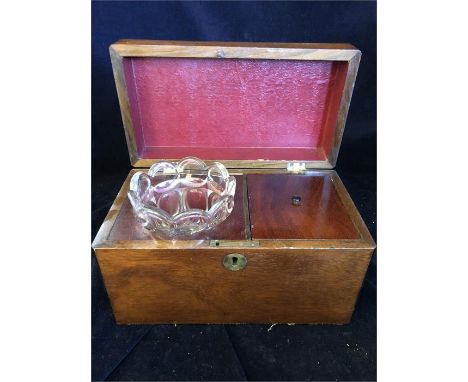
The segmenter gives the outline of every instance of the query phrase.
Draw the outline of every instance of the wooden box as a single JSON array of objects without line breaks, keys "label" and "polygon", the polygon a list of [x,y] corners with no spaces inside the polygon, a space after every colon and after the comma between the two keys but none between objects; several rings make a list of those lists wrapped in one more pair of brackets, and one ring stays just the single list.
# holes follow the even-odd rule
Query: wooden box
[{"label": "wooden box", "polygon": [[[160,159],[176,160],[189,155],[199,157],[207,162],[221,161],[237,179],[235,206],[230,217],[213,230],[188,240],[155,240],[136,222],[126,195],[131,177],[136,170],[131,170],[95,239],[93,245],[117,323],[121,324],[154,323],[346,323],[350,320],[375,244],[339,177],[334,170],[360,59],[360,51],[348,44],[299,44],[188,42],[135,40],[122,40],[109,47],[131,162],[134,167],[147,168]],[[302,205],[292,205],[291,196],[300,196]],[[238,259],[245,267],[241,269],[231,265]]]}]

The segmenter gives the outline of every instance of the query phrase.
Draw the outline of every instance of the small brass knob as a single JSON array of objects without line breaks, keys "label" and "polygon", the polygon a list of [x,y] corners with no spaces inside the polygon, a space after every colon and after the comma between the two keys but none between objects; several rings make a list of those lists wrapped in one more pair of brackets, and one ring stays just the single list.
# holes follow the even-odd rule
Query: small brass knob
[{"label": "small brass knob", "polygon": [[301,197],[297,195],[293,195],[291,198],[292,205],[296,206],[300,206],[302,203]]},{"label": "small brass knob", "polygon": [[223,260],[223,264],[226,269],[233,271],[237,271],[243,269],[244,269],[247,264],[247,258],[243,255],[237,253],[233,253],[225,256]]}]

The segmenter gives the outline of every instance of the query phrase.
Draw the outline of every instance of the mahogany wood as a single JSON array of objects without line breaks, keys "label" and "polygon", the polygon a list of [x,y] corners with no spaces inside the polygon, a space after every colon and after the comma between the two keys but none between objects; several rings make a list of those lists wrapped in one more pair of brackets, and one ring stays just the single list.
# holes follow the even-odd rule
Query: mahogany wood
[{"label": "mahogany wood", "polygon": [[133,323],[343,323],[349,322],[372,252],[370,249],[350,250],[337,249],[300,251],[294,250],[278,250],[244,249],[238,252],[247,257],[247,265],[243,270],[232,272],[223,267],[223,257],[233,251],[225,249],[146,250],[142,249],[97,249],[96,253],[117,322],[126,324]]},{"label": "mahogany wood", "polygon": [[[277,238],[273,237],[258,240],[261,248],[270,249],[279,249],[290,248],[299,249],[330,248],[371,249],[375,248],[375,244],[355,206],[336,172],[332,170],[321,170],[309,171],[301,175],[293,175],[281,170],[263,169],[240,169],[232,174],[238,176],[243,173],[250,177],[254,174],[276,174],[285,177],[318,177],[322,176],[331,178],[334,188],[351,223],[358,234],[358,238],[352,238],[340,237],[340,231],[336,229],[337,235],[333,238],[314,238],[313,232],[310,239]],[[131,177],[135,172],[140,170],[135,169],[130,172],[120,190],[93,243],[93,248],[128,249],[164,249],[209,247],[209,241],[216,238],[207,238],[196,240],[156,240],[143,237],[134,226],[135,222],[128,216],[123,215],[119,220],[120,212],[127,202],[127,193]],[[224,243],[232,249],[240,248],[237,240],[219,239],[227,241]],[[239,186],[236,192],[236,198],[240,197],[242,190]],[[339,202],[335,200],[329,207],[339,206]],[[342,211],[338,214],[345,219]],[[236,214],[241,214],[235,206]],[[332,213],[324,211],[325,216]],[[116,231],[112,232],[115,225]],[[353,232],[353,229],[345,231]],[[299,184],[305,181],[300,180]],[[240,206],[240,202],[235,205]]]},{"label": "mahogany wood", "polygon": [[240,43],[200,42],[132,40],[121,40],[110,47],[111,57],[131,162],[134,167],[148,167],[159,159],[177,160],[184,156],[193,154],[190,148],[177,150],[170,148],[148,147],[139,152],[136,140],[135,127],[131,117],[132,113],[129,97],[133,91],[133,87],[126,83],[125,79],[123,58],[127,59],[144,57],[242,59],[328,61],[346,63],[345,75],[337,75],[333,88],[338,90],[343,86],[343,91],[330,91],[328,114],[324,118],[325,124],[330,124],[331,128],[326,128],[324,134],[325,152],[319,147],[309,147],[310,151],[305,151],[300,148],[293,148],[284,152],[273,148],[269,151],[260,151],[258,158],[251,159],[249,148],[241,150],[238,158],[227,151],[218,157],[207,148],[209,161],[221,161],[229,168],[285,168],[285,162],[294,160],[306,162],[306,168],[334,168],[342,137],[361,54],[359,50],[348,44],[308,44]]},{"label": "mahogany wood", "polygon": [[[313,204],[317,209],[309,219],[306,213],[299,213],[313,229],[301,231],[301,235],[309,238],[293,239],[292,231],[288,231],[289,237],[275,237],[277,230],[267,237],[256,237],[256,225],[262,216],[255,214],[257,200],[250,206],[239,202],[239,195],[245,198],[242,187],[237,189],[236,216],[243,216],[246,226],[251,218],[254,226],[252,239],[237,240],[228,233],[219,236],[222,247],[211,247],[210,241],[214,236],[196,240],[156,241],[140,235],[135,227],[137,223],[130,218],[126,197],[130,178],[136,170],[131,171],[93,244],[117,322],[121,324],[142,323],[333,323],[349,322],[375,244],[335,171],[312,171],[303,175],[271,174],[271,170],[252,169],[241,171],[247,175],[248,191],[251,196],[263,187],[277,186],[271,193],[279,198],[290,194],[278,187],[282,182],[286,190],[299,190],[304,202]],[[233,272],[223,267],[223,257],[231,253],[246,255],[248,263],[244,270]],[[267,207],[280,213],[278,227],[292,224],[280,212],[283,207],[279,200],[276,206],[265,202]],[[252,242],[259,243],[254,247],[245,247]],[[325,228],[327,219],[333,228]]]},{"label": "mahogany wood", "polygon": [[[252,235],[252,239],[359,239],[360,237],[334,186],[332,178],[330,174],[315,176],[271,174],[251,174],[247,176],[248,182],[250,214]],[[292,203],[292,196],[297,196],[301,198],[301,203],[298,207]]]},{"label": "mahogany wood", "polygon": [[[222,46],[252,48],[296,48],[319,49],[331,49],[352,50],[356,49],[353,45],[345,43],[305,43],[283,42],[235,42],[203,41],[189,41],[190,46],[215,47]],[[136,44],[142,46],[161,45],[166,46],[183,47],[187,45],[187,41],[179,40],[157,40],[141,39],[137,40],[133,39],[120,39],[117,44],[121,45],[122,53],[124,55],[134,55],[127,52],[124,47],[126,45],[130,46],[129,49]]]},{"label": "mahogany wood", "polygon": [[[288,147],[285,154],[294,158],[283,157],[283,152],[272,146],[269,160],[248,160],[236,157],[236,152],[225,151],[226,160],[221,160],[237,177],[236,206],[232,215],[214,231],[191,240],[155,240],[143,231],[133,217],[126,195],[131,177],[137,170],[130,171],[93,243],[96,255],[117,322],[121,324],[148,323],[349,323],[375,243],[339,177],[334,170],[324,170],[335,166],[361,54],[359,50],[348,44],[244,43],[131,40],[121,40],[110,47],[112,64],[132,166],[149,168],[158,159],[180,160],[184,147],[165,147],[166,154],[175,158],[156,156],[162,147],[149,146],[139,153],[129,98],[132,89],[127,87],[123,59],[139,57],[176,57],[225,59],[339,61],[346,63],[346,72],[335,73],[333,86],[344,91],[330,92],[327,104],[332,105],[322,117],[331,127],[320,138],[323,145],[305,148]],[[234,273],[223,266],[223,256],[234,253],[246,255],[247,267]],[[286,173],[287,162],[303,156],[307,171],[299,176]],[[290,204],[292,193],[302,197],[302,206],[294,207]],[[208,153],[208,164],[218,159],[215,152],[200,151],[199,158]],[[337,70],[344,65],[338,64],[332,66]],[[216,239],[220,247],[211,246]],[[243,158],[250,157],[251,153],[245,152]]]},{"label": "mahogany wood", "polygon": [[355,55],[357,49],[350,44],[284,43],[256,42],[252,43],[244,42],[220,42],[198,41],[174,41],[152,40],[120,40],[111,46],[116,53],[123,57],[179,57],[214,58],[238,58],[261,59],[284,59],[307,60],[322,60],[345,61],[352,59]]}]

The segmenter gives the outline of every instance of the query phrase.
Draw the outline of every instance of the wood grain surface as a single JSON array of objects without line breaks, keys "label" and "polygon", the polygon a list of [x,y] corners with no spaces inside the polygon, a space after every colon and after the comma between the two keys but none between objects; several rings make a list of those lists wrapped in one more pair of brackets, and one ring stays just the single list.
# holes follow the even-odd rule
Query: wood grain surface
[{"label": "wood grain surface", "polygon": [[[236,191],[239,208],[236,212],[235,227],[247,226],[252,218],[253,230],[252,240],[228,240],[240,236],[218,230],[223,247],[211,247],[209,239],[193,240],[154,240],[141,236],[126,204],[126,194],[131,176],[136,170],[131,171],[93,243],[96,255],[117,322],[121,324],[159,323],[349,323],[375,244],[339,177],[334,171],[310,171],[303,175],[275,174],[278,170],[244,169],[248,183]],[[247,268],[235,272],[227,270],[223,265],[224,256],[233,252],[247,257]],[[267,187],[268,191],[265,198],[260,193],[251,206],[240,203],[248,191],[252,197]],[[304,208],[289,206],[291,192],[303,196]],[[257,240],[257,247],[248,248],[242,245]]]},{"label": "wood grain surface", "polygon": [[[140,232],[140,228],[134,227],[136,222],[130,218],[127,202],[127,194],[131,177],[137,171],[147,171],[147,169],[133,169],[129,173],[95,238],[93,242],[93,248],[126,249],[173,249],[209,247],[210,243],[210,238],[195,240],[155,240]],[[249,176],[253,174],[264,175],[280,175],[286,177],[300,176],[305,177],[330,177],[332,181],[337,194],[354,228],[359,235],[358,239],[334,238],[323,238],[319,239],[313,238],[304,239],[278,238],[271,237],[259,240],[261,248],[268,249],[294,248],[299,249],[339,248],[354,249],[375,249],[375,243],[353,202],[336,172],[332,170],[318,170],[308,171],[301,175],[294,175],[286,172],[286,170],[257,168],[255,169],[239,169],[235,172],[231,171],[232,175],[239,176],[243,174]],[[238,240],[225,240],[224,245],[228,246],[234,250],[239,247]],[[120,212],[123,208],[127,209],[119,219]],[[117,222],[116,232],[112,232]],[[240,198],[236,191],[236,198]],[[353,228],[347,228],[351,232]]]},{"label": "wood grain surface", "polygon": [[118,55],[125,57],[183,57],[206,58],[238,58],[261,59],[284,59],[307,60],[323,60],[346,61],[352,58],[358,51],[355,47],[349,44],[338,44],[296,43],[284,43],[256,42],[252,43],[244,42],[219,42],[197,41],[173,41],[151,40],[120,40],[110,46]]},{"label": "wood grain surface", "polygon": [[[357,209],[335,171],[323,170],[335,167],[361,55],[360,51],[348,44],[256,43],[245,43],[133,40],[120,40],[109,48],[131,162],[133,166],[147,168],[160,159],[180,160],[182,147],[167,148],[166,157],[159,157],[160,147],[153,144],[142,149],[139,145],[142,135],[135,124],[129,97],[133,97],[133,87],[128,87],[124,69],[124,61],[143,57],[265,60],[266,68],[272,60],[333,61],[331,88],[336,90],[328,92],[326,103],[333,106],[320,115],[331,128],[322,132],[317,141],[325,144],[302,148],[292,143],[285,153],[272,146],[271,159],[250,160],[250,151],[238,157],[232,147],[226,147],[227,158],[220,160],[238,176],[235,210],[229,219],[208,235],[194,240],[156,240],[145,233],[134,219],[126,195],[131,177],[136,170],[130,172],[92,244],[96,255],[117,322],[121,324],[160,323],[346,323],[350,320],[375,244]],[[233,272],[223,266],[223,256],[235,253],[247,256],[247,265],[244,269]],[[307,170],[304,174],[294,175],[286,173],[287,161],[303,161]],[[302,196],[302,206],[291,206],[292,195]],[[214,152],[210,152],[207,164],[219,159]],[[220,247],[210,246],[213,239],[220,240]],[[308,149],[304,160],[299,160],[303,149]]]},{"label": "wood grain surface", "polygon": [[372,250],[314,250],[306,251],[286,250],[264,251],[256,249],[245,249],[240,253],[247,257],[247,266],[242,270],[234,272],[226,269],[222,264],[224,256],[231,252],[225,249],[181,250],[121,250],[98,249],[96,253],[117,322],[126,324],[134,323],[346,323],[350,320]]},{"label": "wood grain surface", "polygon": [[[247,177],[252,235],[253,239],[360,239],[359,235],[335,188],[331,175],[322,175],[318,176],[310,175],[249,174]],[[302,205],[296,206],[292,204],[292,196],[300,196]]]}]

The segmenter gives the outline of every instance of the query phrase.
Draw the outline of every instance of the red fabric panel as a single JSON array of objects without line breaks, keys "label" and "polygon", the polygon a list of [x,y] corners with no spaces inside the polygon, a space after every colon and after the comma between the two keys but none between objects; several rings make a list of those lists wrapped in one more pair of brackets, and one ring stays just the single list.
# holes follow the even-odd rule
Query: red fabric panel
[{"label": "red fabric panel", "polygon": [[165,158],[176,158],[195,154],[203,159],[221,159],[323,160],[331,145],[340,100],[348,63],[340,62],[318,61],[162,58],[124,58],[124,69],[137,145],[141,156],[148,159]]}]

